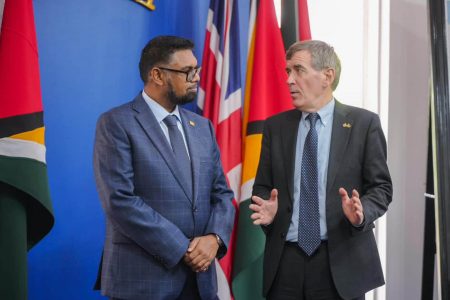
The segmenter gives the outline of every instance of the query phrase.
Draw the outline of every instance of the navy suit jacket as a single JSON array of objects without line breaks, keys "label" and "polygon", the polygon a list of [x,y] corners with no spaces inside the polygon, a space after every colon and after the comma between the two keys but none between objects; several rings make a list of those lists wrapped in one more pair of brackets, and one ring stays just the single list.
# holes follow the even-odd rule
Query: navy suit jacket
[{"label": "navy suit jacket", "polygon": [[[139,94],[133,101],[104,113],[99,119],[97,125],[94,152],[95,177],[100,199],[106,215],[106,235],[101,273],[101,286],[102,294],[112,297],[128,299],[174,299],[180,294],[190,270],[182,260],[192,238],[210,233],[218,234],[225,244],[219,249],[218,256],[223,256],[226,252],[234,220],[233,193],[228,187],[221,165],[220,155],[211,123],[206,119],[180,107],[180,113],[191,160],[193,185],[193,195],[189,195],[182,181],[173,156],[171,147],[152,112]],[[215,264],[213,263],[208,271],[197,273],[197,282],[202,299],[215,299],[217,290]]]},{"label": "navy suit jacket", "polygon": [[[342,104],[336,101],[334,113],[327,178],[326,201],[326,214],[328,238],[328,251],[331,274],[338,293],[345,299],[353,299],[383,284],[384,280],[375,238],[372,230],[376,219],[385,213],[392,198],[392,184],[386,161],[386,143],[378,115],[366,110]],[[301,112],[294,109],[269,118],[265,123],[262,144],[261,156],[252,194],[268,199],[273,188],[278,188],[278,210],[272,224],[263,227],[267,238],[265,247],[263,292],[266,296],[275,278],[285,243],[286,236],[292,216],[296,141]],[[357,228],[351,225],[343,213],[341,198],[338,191],[341,186],[349,193],[354,189],[359,191],[365,217],[364,226]]]}]

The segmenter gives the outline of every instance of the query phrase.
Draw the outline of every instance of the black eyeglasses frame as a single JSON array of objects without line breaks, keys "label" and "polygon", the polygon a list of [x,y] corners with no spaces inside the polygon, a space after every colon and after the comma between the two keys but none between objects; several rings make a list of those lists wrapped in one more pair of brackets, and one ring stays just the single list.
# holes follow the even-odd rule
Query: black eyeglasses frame
[{"label": "black eyeglasses frame", "polygon": [[165,67],[156,67],[163,70],[174,72],[186,74],[186,81],[189,82],[193,82],[194,79],[196,75],[200,73],[201,69],[201,67],[196,67],[185,71],[181,70],[174,69]]}]

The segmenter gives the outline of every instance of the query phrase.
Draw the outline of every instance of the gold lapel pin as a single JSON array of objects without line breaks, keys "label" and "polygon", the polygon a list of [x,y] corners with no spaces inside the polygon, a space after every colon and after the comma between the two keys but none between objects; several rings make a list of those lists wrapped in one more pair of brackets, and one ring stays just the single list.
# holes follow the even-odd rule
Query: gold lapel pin
[{"label": "gold lapel pin", "polygon": [[195,126],[195,122],[191,120],[190,119],[189,124],[194,127]]},{"label": "gold lapel pin", "polygon": [[345,128],[351,128],[351,124],[349,123],[343,123],[342,127],[343,126]]}]

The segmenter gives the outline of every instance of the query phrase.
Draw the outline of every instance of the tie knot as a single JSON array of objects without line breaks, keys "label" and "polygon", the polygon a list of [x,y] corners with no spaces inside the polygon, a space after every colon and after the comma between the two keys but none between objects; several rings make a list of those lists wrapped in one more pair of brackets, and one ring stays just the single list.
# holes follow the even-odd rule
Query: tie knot
[{"label": "tie knot", "polygon": [[309,120],[311,128],[315,128],[316,122],[316,121],[321,118],[320,117],[318,113],[311,113],[305,118]]},{"label": "tie knot", "polygon": [[165,117],[163,121],[166,125],[167,126],[177,126],[177,117],[174,115],[167,115],[169,116]]}]

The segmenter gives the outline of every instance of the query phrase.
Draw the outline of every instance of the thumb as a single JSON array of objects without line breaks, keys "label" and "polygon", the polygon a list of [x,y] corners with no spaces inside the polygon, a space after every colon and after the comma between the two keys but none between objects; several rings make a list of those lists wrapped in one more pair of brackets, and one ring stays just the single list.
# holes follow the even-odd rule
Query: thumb
[{"label": "thumb", "polygon": [[199,239],[198,238],[194,238],[190,243],[188,248],[187,251],[188,252],[192,252],[196,247],[199,241]]},{"label": "thumb", "polygon": [[344,201],[348,199],[349,197],[347,191],[343,188],[342,187],[339,189],[339,193],[341,197],[342,201]]},{"label": "thumb", "polygon": [[270,201],[277,201],[278,193],[277,189],[273,189],[271,192]]}]

